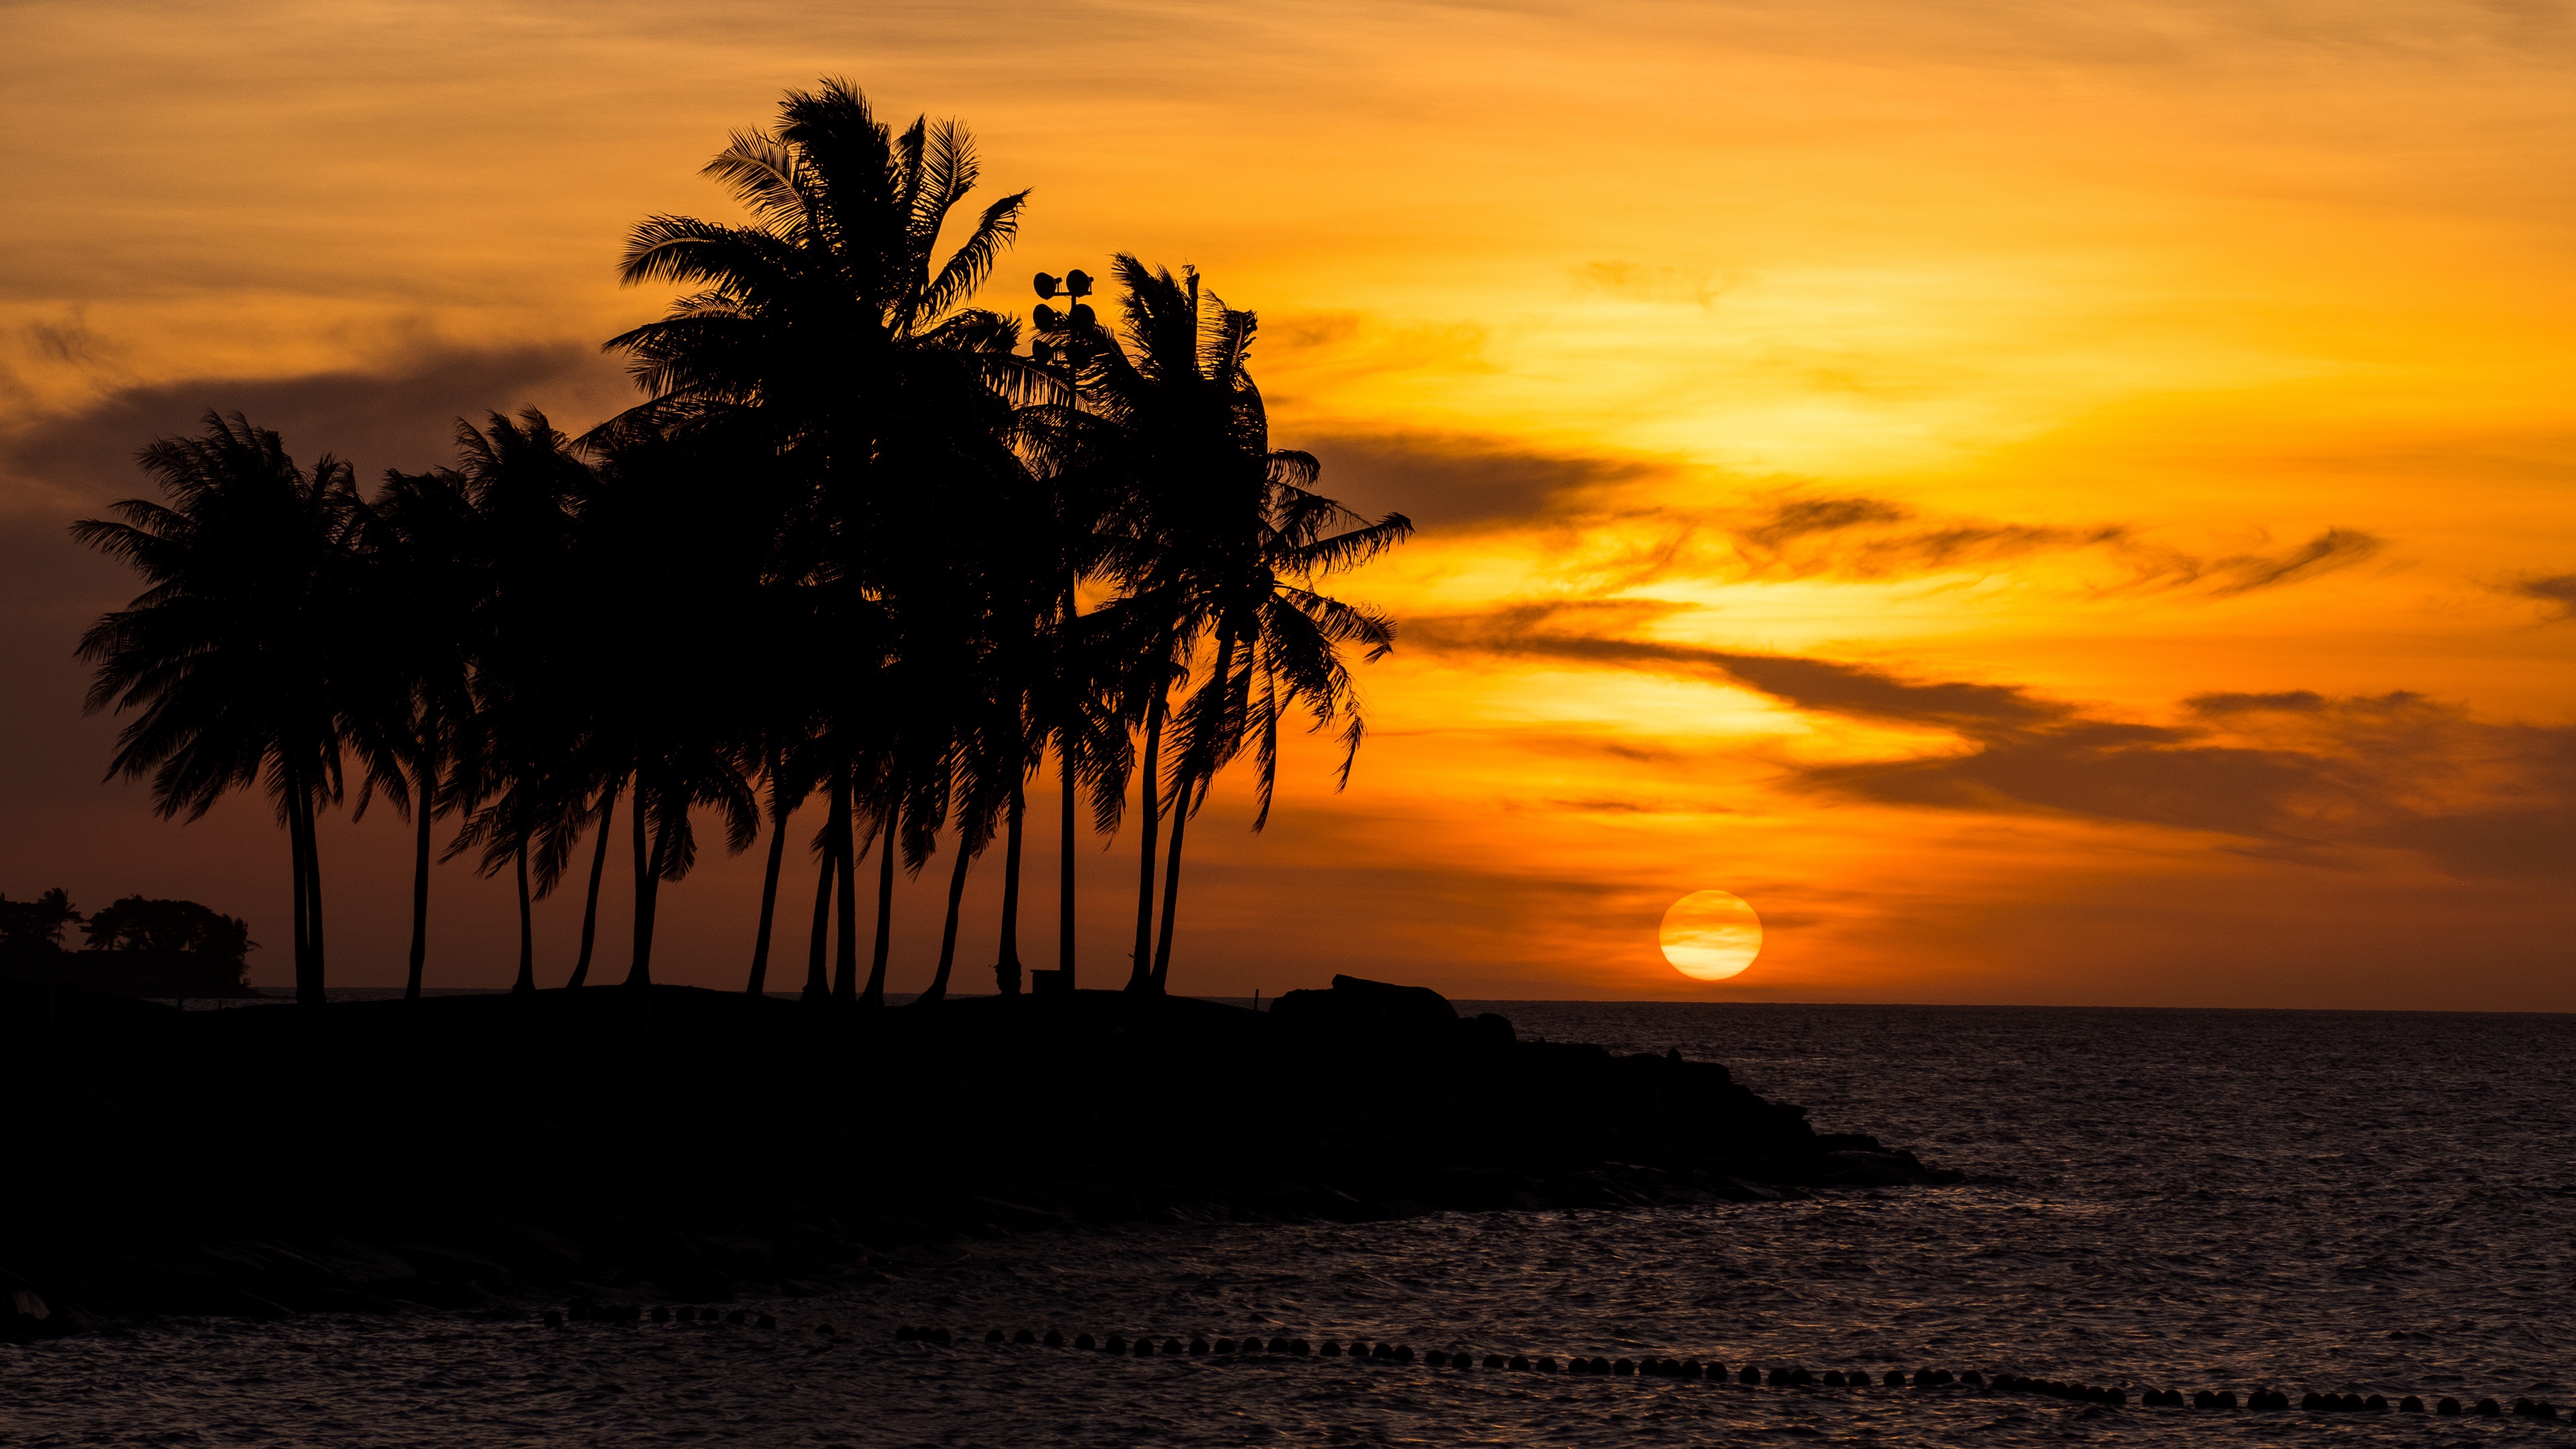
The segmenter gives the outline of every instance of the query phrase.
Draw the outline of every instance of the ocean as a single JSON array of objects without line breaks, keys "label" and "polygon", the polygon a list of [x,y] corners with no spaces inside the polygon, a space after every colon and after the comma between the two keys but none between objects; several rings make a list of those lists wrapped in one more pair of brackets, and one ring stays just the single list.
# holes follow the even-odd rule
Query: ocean
[{"label": "ocean", "polygon": [[[1459,1002],[1511,1017],[1521,1034],[1723,1061],[1757,1091],[1806,1105],[1820,1130],[1868,1132],[1970,1176],[1957,1187],[1835,1191],[1797,1200],[1565,1212],[1454,1214],[1357,1225],[1212,1222],[1065,1231],[886,1251],[862,1278],[731,1304],[749,1323],[540,1323],[444,1313],[182,1320],[0,1349],[0,1445],[438,1446],[639,1444],[1069,1446],[1295,1444],[1690,1445],[1790,1439],[1892,1445],[2576,1439],[2576,1016],[2411,1013]],[[2287,1393],[2556,1400],[2557,1419],[2142,1406],[2141,1389]],[[981,1341],[994,1330],[1168,1339],[1276,1338],[1406,1345],[1412,1363],[1292,1354],[1151,1356]],[[1694,1359],[1728,1378],[1547,1374],[1481,1367],[1485,1354]],[[1884,1387],[1888,1370],[2004,1373],[2124,1389],[2125,1407],[1970,1386]],[[1867,1388],[1739,1384],[1744,1365],[1867,1374]],[[1475,1102],[1349,1102],[1317,1082],[1313,1111],[1475,1112]],[[935,1327],[955,1342],[897,1341],[897,1327]]]}]

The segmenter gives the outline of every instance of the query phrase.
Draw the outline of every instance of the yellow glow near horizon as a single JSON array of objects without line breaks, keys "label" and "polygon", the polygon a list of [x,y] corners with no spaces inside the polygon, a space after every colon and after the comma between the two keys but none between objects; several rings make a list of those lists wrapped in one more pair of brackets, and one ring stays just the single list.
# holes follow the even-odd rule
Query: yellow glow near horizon
[{"label": "yellow glow near horizon", "polygon": [[[59,555],[64,522],[134,488],[133,447],[233,405],[374,472],[443,461],[452,416],[536,404],[579,428],[630,398],[598,340],[663,311],[670,292],[614,284],[618,241],[645,214],[737,215],[699,165],[789,88],[846,75],[894,119],[958,117],[980,138],[983,202],[1034,186],[1021,236],[979,301],[1024,316],[1031,272],[1105,271],[1113,250],[1200,272],[1263,322],[1254,358],[1278,445],[1316,451],[1325,492],[1423,525],[1410,544],[1329,588],[1398,620],[1397,653],[1355,673],[1372,729],[1348,793],[1333,793],[1331,751],[1292,735],[1269,829],[1253,837],[1239,770],[1191,833],[1180,947],[1198,984],[1244,992],[1336,966],[1490,997],[1648,995],[1671,989],[1648,932],[1675,897],[1727,878],[1783,926],[1740,989],[1803,997],[2576,1009],[2562,840],[2564,732],[2576,729],[2576,406],[2564,384],[2576,278],[2563,264],[2576,162],[2576,29],[2440,0],[2155,0],[2098,8],[1644,0],[1467,7],[1394,0],[881,7],[752,0],[720,14],[675,0],[420,0],[400,5],[29,0],[0,55],[0,139],[18,202],[0,216],[0,520]],[[76,616],[101,606],[26,598],[28,726],[77,727]],[[709,985],[730,969],[759,870],[715,853],[665,904],[676,932],[704,909]],[[1104,953],[1133,904],[1132,825],[1089,881]],[[42,889],[68,826],[0,841],[0,888]],[[94,776],[102,747],[0,749],[29,778]],[[401,959],[399,910],[350,904],[345,929]],[[1786,657],[1810,671],[1770,692],[1726,661]],[[1780,509],[1837,504],[1862,523],[1782,531]],[[2327,536],[2356,541],[2321,567],[2265,572]]]},{"label": "yellow glow near horizon", "polygon": [[1667,910],[1659,929],[1659,942],[1664,956],[1677,971],[1700,980],[1715,981],[1736,977],[1751,966],[1761,950],[1763,931],[1759,917],[1751,905],[1729,891],[1706,888],[1684,897]]}]

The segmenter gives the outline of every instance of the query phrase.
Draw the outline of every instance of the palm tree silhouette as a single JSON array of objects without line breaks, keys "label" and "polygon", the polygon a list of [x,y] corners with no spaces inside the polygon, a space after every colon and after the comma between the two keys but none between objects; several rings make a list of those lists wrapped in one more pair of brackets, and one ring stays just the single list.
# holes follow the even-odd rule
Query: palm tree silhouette
[{"label": "palm tree silhouette", "polygon": [[[1316,589],[1411,533],[1401,514],[1369,522],[1318,493],[1315,459],[1275,447],[1249,361],[1257,320],[1171,272],[1115,258],[1125,315],[1113,333],[1082,308],[1038,311],[1039,345],[1019,355],[1017,323],[968,303],[1014,235],[1026,192],[984,205],[952,249],[940,240],[979,178],[971,138],[955,123],[889,128],[845,81],[789,93],[773,126],[737,134],[707,168],[749,211],[741,225],[655,215],[630,234],[620,275],[684,290],[663,318],[614,337],[646,399],[576,442],[535,411],[458,426],[455,466],[387,478],[369,502],[337,461],[298,471],[275,435],[211,414],[203,437],[159,441],[142,455],[171,502],[126,502],[78,536],[137,565],[148,591],[85,635],[94,708],[134,709],[111,773],[151,776],[162,813],[200,815],[230,788],[264,781],[290,834],[299,997],[321,1000],[323,951],[316,814],[340,796],[343,749],[365,765],[359,811],[382,789],[415,831],[408,995],[423,990],[434,821],[462,816],[449,856],[480,848],[479,869],[513,874],[520,914],[519,991],[535,990],[533,914],[591,836],[581,944],[567,987],[588,981],[603,882],[620,824],[635,878],[630,985],[650,985],[660,890],[689,872],[708,817],[737,852],[770,830],[746,990],[766,991],[792,817],[822,796],[805,997],[880,1007],[890,970],[895,878],[950,848],[940,952],[922,1005],[952,989],[974,861],[1002,843],[996,986],[1017,994],[1028,789],[1051,755],[1061,794],[1058,969],[1074,984],[1078,820],[1114,839],[1134,776],[1141,818],[1131,991],[1167,991],[1187,827],[1223,769],[1250,755],[1260,830],[1272,807],[1282,718],[1338,732],[1344,785],[1363,731],[1345,651],[1375,660],[1393,644],[1387,618]],[[873,948],[861,973],[858,868],[875,851]]]},{"label": "palm tree silhouette", "polygon": [[[1345,783],[1364,728],[1339,648],[1356,643],[1374,660],[1392,647],[1392,624],[1381,615],[1316,593],[1306,581],[1356,566],[1410,536],[1412,524],[1398,513],[1372,523],[1311,490],[1320,469],[1310,454],[1270,448],[1266,409],[1248,368],[1257,317],[1225,306],[1189,271],[1178,278],[1122,253],[1113,263],[1124,297],[1123,346],[1092,350],[1083,388],[1115,430],[1122,470],[1136,490],[1136,527],[1144,546],[1123,562],[1127,603],[1155,621],[1162,638],[1150,657],[1168,676],[1144,681],[1143,841],[1132,990],[1161,993],[1167,980],[1186,827],[1216,775],[1249,740],[1259,761],[1257,831],[1266,824],[1275,780],[1277,729],[1282,712],[1303,703],[1317,729],[1341,722],[1345,754],[1338,780]],[[1170,684],[1184,681],[1204,648],[1204,676],[1174,722],[1169,782],[1157,778]],[[1163,865],[1160,932],[1152,938],[1156,819],[1167,782],[1172,826]]]},{"label": "palm tree silhouette", "polygon": [[[1014,235],[1025,192],[991,202],[944,260],[938,254],[942,228],[979,179],[971,138],[958,125],[917,120],[899,136],[877,118],[855,86],[829,79],[816,90],[789,92],[774,128],[737,133],[707,168],[752,214],[747,226],[665,215],[649,218],[631,234],[620,274],[626,283],[665,282],[696,288],[664,318],[612,339],[651,398],[642,410],[716,427],[764,453],[763,471],[783,481],[776,516],[793,543],[776,551],[777,572],[825,595],[823,653],[860,663],[876,656],[872,614],[848,596],[898,604],[946,565],[919,543],[956,530],[979,489],[958,487],[959,477],[1009,470],[1009,403],[1043,380],[1016,352],[1016,323],[965,304]],[[860,778],[881,775],[892,789],[875,809],[877,849],[903,848],[917,867],[928,835],[903,817],[921,794],[922,755],[908,747],[903,760],[879,766],[844,754],[824,854],[841,878],[842,982],[855,986],[854,799]],[[867,991],[836,993],[881,1002],[893,857],[880,859],[879,948]]]},{"label": "palm tree silhouette", "polygon": [[142,711],[120,734],[109,777],[150,778],[157,814],[198,819],[227,792],[263,783],[289,833],[297,1001],[312,1006],[325,1002],[324,918],[315,825],[319,807],[341,798],[343,720],[338,698],[367,642],[358,620],[357,499],[351,467],[325,455],[308,474],[297,467],[274,432],[210,411],[199,436],[162,438],[140,451],[139,462],[161,484],[169,503],[130,498],[112,506],[116,520],[84,519],[72,527],[76,539],[135,567],[149,585],[128,607],[100,618],[81,638],[79,656],[97,665],[87,708]]},{"label": "palm tree silhouette", "polygon": [[414,824],[414,869],[404,998],[417,1001],[422,991],[426,958],[434,819],[465,806],[450,776],[463,731],[473,712],[474,624],[483,608],[489,574],[480,555],[483,543],[470,482],[454,469],[417,474],[388,472],[378,493],[361,511],[363,607],[379,640],[361,699],[349,714],[356,746],[369,774],[356,813],[362,817],[370,794],[381,786]]}]

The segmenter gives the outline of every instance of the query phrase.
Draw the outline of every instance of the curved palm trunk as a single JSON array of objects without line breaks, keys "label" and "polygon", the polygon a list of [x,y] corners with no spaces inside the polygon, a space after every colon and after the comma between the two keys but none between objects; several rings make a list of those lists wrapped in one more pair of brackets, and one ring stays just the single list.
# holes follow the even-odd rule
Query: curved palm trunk
[{"label": "curved palm trunk", "polygon": [[412,926],[408,957],[405,1000],[417,1000],[421,998],[425,962],[435,784],[435,776],[424,751],[423,762],[416,773],[415,794],[416,837],[415,866],[412,897]]},{"label": "curved palm trunk", "polygon": [[859,1000],[862,1006],[879,1007],[883,1006],[890,945],[890,926],[894,889],[895,860],[899,850],[897,834],[902,808],[898,801],[889,805],[884,813],[877,845],[880,857],[877,910],[871,973]]},{"label": "curved palm trunk", "polygon": [[944,999],[952,971],[960,922],[962,898],[973,856],[967,847],[964,824],[961,820],[957,853],[948,890],[941,952],[932,983],[912,1004],[918,1006],[936,1004]]},{"label": "curved palm trunk", "polygon": [[808,974],[799,1000],[808,1004],[828,1003],[830,997],[829,960],[829,931],[833,885],[836,879],[837,859],[833,843],[827,830],[818,855],[818,870],[812,919]]},{"label": "curved palm trunk", "polygon": [[566,984],[566,989],[580,988],[585,984],[595,945],[599,900],[612,830],[614,812],[622,780],[612,780],[604,790],[593,864],[589,876],[577,963]]},{"label": "curved palm trunk", "polygon": [[774,769],[772,775],[772,839],[768,855],[753,960],[745,993],[756,997],[763,994],[772,939],[776,903],[783,862],[786,820],[780,809],[780,785]]},{"label": "curved palm trunk", "polygon": [[633,808],[633,843],[636,874],[635,924],[631,969],[623,984],[630,987],[650,987],[650,960],[662,854],[668,830],[651,828],[647,796],[639,784]]},{"label": "curved palm trunk", "polygon": [[[1174,807],[1159,934],[1153,968],[1153,991],[1165,994],[1176,922],[1178,890],[1185,832],[1188,821],[1203,802],[1213,770],[1203,741],[1185,763]],[[1217,728],[1222,729],[1230,716],[1228,695],[1232,687],[1233,634],[1229,632],[1220,639],[1216,655],[1217,672],[1209,687],[1217,691],[1208,697],[1217,701]]]},{"label": "curved palm trunk", "polygon": [[533,994],[536,989],[533,970],[532,906],[529,881],[527,841],[523,835],[515,853],[515,868],[519,923],[519,958],[517,978],[512,989],[514,994]]},{"label": "curved palm trunk", "polygon": [[1139,899],[1130,979],[1125,989],[1131,992],[1152,992],[1153,986],[1151,952],[1156,865],[1158,861],[1159,791],[1158,753],[1164,717],[1163,695],[1159,687],[1149,704],[1140,776],[1142,846],[1140,860]]},{"label": "curved palm trunk", "polygon": [[1177,900],[1185,829],[1197,798],[1203,798],[1203,783],[1184,777],[1174,799],[1159,929],[1152,971],[1152,991],[1164,995],[1176,920]]},{"label": "curved palm trunk", "polygon": [[1076,983],[1076,818],[1078,786],[1071,750],[1060,745],[1062,785],[1059,878],[1059,966],[1062,989],[1072,991]]},{"label": "curved palm trunk", "polygon": [[1007,814],[1003,893],[1001,913],[1001,938],[996,966],[997,989],[1003,996],[1017,996],[1021,991],[1023,972],[1018,950],[1018,919],[1025,801],[1021,785],[1016,780],[1011,791]]}]

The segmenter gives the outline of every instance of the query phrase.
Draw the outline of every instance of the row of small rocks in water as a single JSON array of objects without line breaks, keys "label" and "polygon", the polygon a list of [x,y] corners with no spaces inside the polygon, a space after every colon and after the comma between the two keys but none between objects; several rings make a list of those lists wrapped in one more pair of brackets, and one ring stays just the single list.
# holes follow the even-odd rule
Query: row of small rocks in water
[{"label": "row of small rocks in water", "polygon": [[[1432,1350],[1419,1359],[1433,1368],[1651,1377],[1787,1387],[1965,1387],[1997,1392],[2030,1393],[2120,1407],[2133,1401],[2125,1389],[1968,1370],[1955,1374],[1945,1369],[1889,1370],[1875,1378],[1866,1370],[1829,1370],[1819,1375],[1802,1368],[1744,1366],[1730,1374],[1723,1364],[1695,1359],[1568,1357],[1486,1354]],[[1069,1341],[1073,1348],[1141,1358],[1165,1355],[1344,1357],[1378,1363],[1414,1363],[1418,1357],[1410,1345],[1354,1341],[1347,1347],[1332,1338],[1315,1345],[1302,1338],[1273,1337],[1162,1339],[1080,1334]],[[2288,1410],[2290,1395],[2268,1389],[2254,1389],[2241,1400],[2233,1390],[2201,1391],[2187,1398],[2180,1390],[2146,1389],[2135,1396],[2140,1406],[2206,1409]],[[2424,1399],[2410,1394],[2393,1403],[2383,1395],[2308,1393],[2297,1404],[2308,1412],[2429,1412]],[[2509,1408],[2488,1397],[2467,1408],[2455,1397],[2442,1397],[2429,1410],[2440,1415],[2517,1416],[2555,1421],[2560,1412],[2551,1402],[2517,1398]],[[1066,1336],[1059,1331],[1006,1333],[997,1329],[982,1334],[984,1344],[1067,1346]],[[942,1327],[901,1326],[895,1340],[943,1345],[971,1341]],[[828,1323],[817,1330],[828,1336],[834,1332]]]}]

